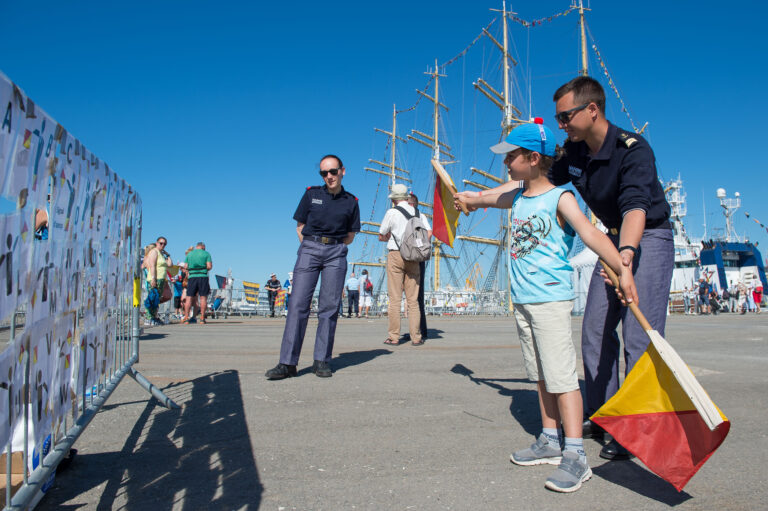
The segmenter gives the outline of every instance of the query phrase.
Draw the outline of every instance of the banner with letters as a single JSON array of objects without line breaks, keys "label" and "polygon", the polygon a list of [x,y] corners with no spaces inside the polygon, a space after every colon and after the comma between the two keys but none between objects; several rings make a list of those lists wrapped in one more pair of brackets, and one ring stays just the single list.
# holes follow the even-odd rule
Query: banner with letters
[{"label": "banner with letters", "polygon": [[[140,246],[141,200],[135,190],[103,161],[87,149],[86,144],[52,118],[7,77],[0,72],[0,276],[0,323],[7,325],[19,311],[24,313],[24,325],[0,352],[0,448],[10,440],[28,402],[36,441],[44,437],[72,407],[77,392],[103,381],[115,359],[113,340],[118,326],[112,308],[132,295],[134,270]],[[29,384],[25,396],[23,377],[28,364]]]}]

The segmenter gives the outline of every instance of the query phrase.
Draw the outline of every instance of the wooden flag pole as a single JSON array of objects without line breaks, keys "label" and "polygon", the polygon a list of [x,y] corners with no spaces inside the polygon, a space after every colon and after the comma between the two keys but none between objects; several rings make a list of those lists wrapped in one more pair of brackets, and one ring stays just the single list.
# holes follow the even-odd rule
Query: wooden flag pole
[{"label": "wooden flag pole", "polygon": [[[459,193],[458,192],[450,176],[439,161],[432,159],[431,163],[441,180],[449,189],[453,194]],[[463,213],[467,216],[469,215],[469,211],[466,205],[461,201],[458,202]]]},{"label": "wooden flag pole", "polygon": [[[651,326],[640,310],[637,304],[633,302],[628,305],[631,311],[652,342],[656,350],[667,365],[690,400],[710,430],[714,431],[724,420],[716,407],[706,392],[696,379],[689,368],[678,354],[666,340],[655,330]],[[617,275],[601,258],[600,262],[614,287],[619,288],[619,281]]]}]

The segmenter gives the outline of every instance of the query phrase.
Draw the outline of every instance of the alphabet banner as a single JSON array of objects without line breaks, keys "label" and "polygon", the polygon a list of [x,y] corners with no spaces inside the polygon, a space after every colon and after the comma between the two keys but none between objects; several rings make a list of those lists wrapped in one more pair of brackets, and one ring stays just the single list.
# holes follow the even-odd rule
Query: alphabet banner
[{"label": "alphabet banner", "polygon": [[[141,201],[135,190],[102,160],[88,150],[85,144],[45,112],[12,81],[0,72],[0,322],[7,324],[18,313],[24,313],[24,325],[0,354],[0,449],[12,437],[13,429],[23,417],[24,402],[29,402],[30,422],[36,439],[44,438],[70,409],[77,392],[82,393],[83,381],[89,388],[107,378],[115,360],[116,316],[109,312],[132,295],[132,285],[140,244]],[[29,364],[29,380],[26,393],[24,383],[25,364]]]}]

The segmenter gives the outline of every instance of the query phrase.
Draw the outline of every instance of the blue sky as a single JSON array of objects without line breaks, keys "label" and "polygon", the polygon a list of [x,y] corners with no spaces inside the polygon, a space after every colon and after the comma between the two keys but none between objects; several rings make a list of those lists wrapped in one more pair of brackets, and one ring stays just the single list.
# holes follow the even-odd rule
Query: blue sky
[{"label": "blue sky", "polygon": [[[0,2],[0,69],[58,121],[139,190],[144,202],[144,240],[167,235],[171,254],[177,258],[193,242],[204,239],[212,255],[216,274],[231,268],[236,278],[264,282],[273,270],[283,279],[294,263],[297,243],[292,215],[306,185],[320,184],[316,161],[325,153],[339,153],[348,171],[343,185],[360,198],[361,216],[368,220],[377,196],[376,222],[383,216],[379,177],[363,170],[370,158],[385,159],[385,141],[373,128],[390,129],[392,105],[411,107],[428,80],[424,74],[436,59],[443,64],[464,49],[497,14],[487,9],[500,7],[501,1],[393,1],[387,2],[145,2],[76,2]],[[764,24],[768,9],[763,2],[592,2],[587,24],[637,125],[649,122],[648,137],[656,153],[659,171],[665,180],[681,174],[688,193],[688,231],[701,237],[705,218],[709,229],[725,225],[714,193],[718,187],[741,192],[743,202],[735,227],[766,250],[768,234],[743,215],[744,211],[768,223],[762,157],[762,95],[766,78]],[[445,69],[444,93],[454,102],[441,127],[460,155],[454,178],[469,178],[469,165],[499,172],[501,162],[492,160],[487,147],[498,140],[499,119],[470,85],[479,76],[498,80],[498,59],[485,37],[462,59]],[[554,128],[552,92],[578,72],[578,17],[573,13],[529,30],[513,24],[514,51],[519,58],[515,97],[527,115],[529,97],[534,112]],[[511,8],[523,19],[542,18],[568,9],[569,0],[512,2]],[[430,126],[429,112],[424,108],[402,116],[400,134]],[[401,155],[404,164],[425,169],[429,154],[412,144]],[[621,127],[630,127],[609,89],[608,117]],[[360,235],[350,249],[350,261],[363,256],[365,237]],[[414,188],[427,202],[428,175],[424,169]],[[590,71],[598,76],[597,60],[590,58]],[[368,237],[365,251],[379,243]],[[490,31],[499,37],[499,21]]]}]

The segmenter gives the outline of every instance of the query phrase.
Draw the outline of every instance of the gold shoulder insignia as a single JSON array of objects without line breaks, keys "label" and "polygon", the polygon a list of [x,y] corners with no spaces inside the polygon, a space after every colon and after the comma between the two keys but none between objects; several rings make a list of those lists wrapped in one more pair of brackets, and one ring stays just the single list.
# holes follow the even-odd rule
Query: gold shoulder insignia
[{"label": "gold shoulder insignia", "polygon": [[625,145],[629,148],[635,143],[637,142],[637,139],[633,138],[628,138],[624,140]]}]

